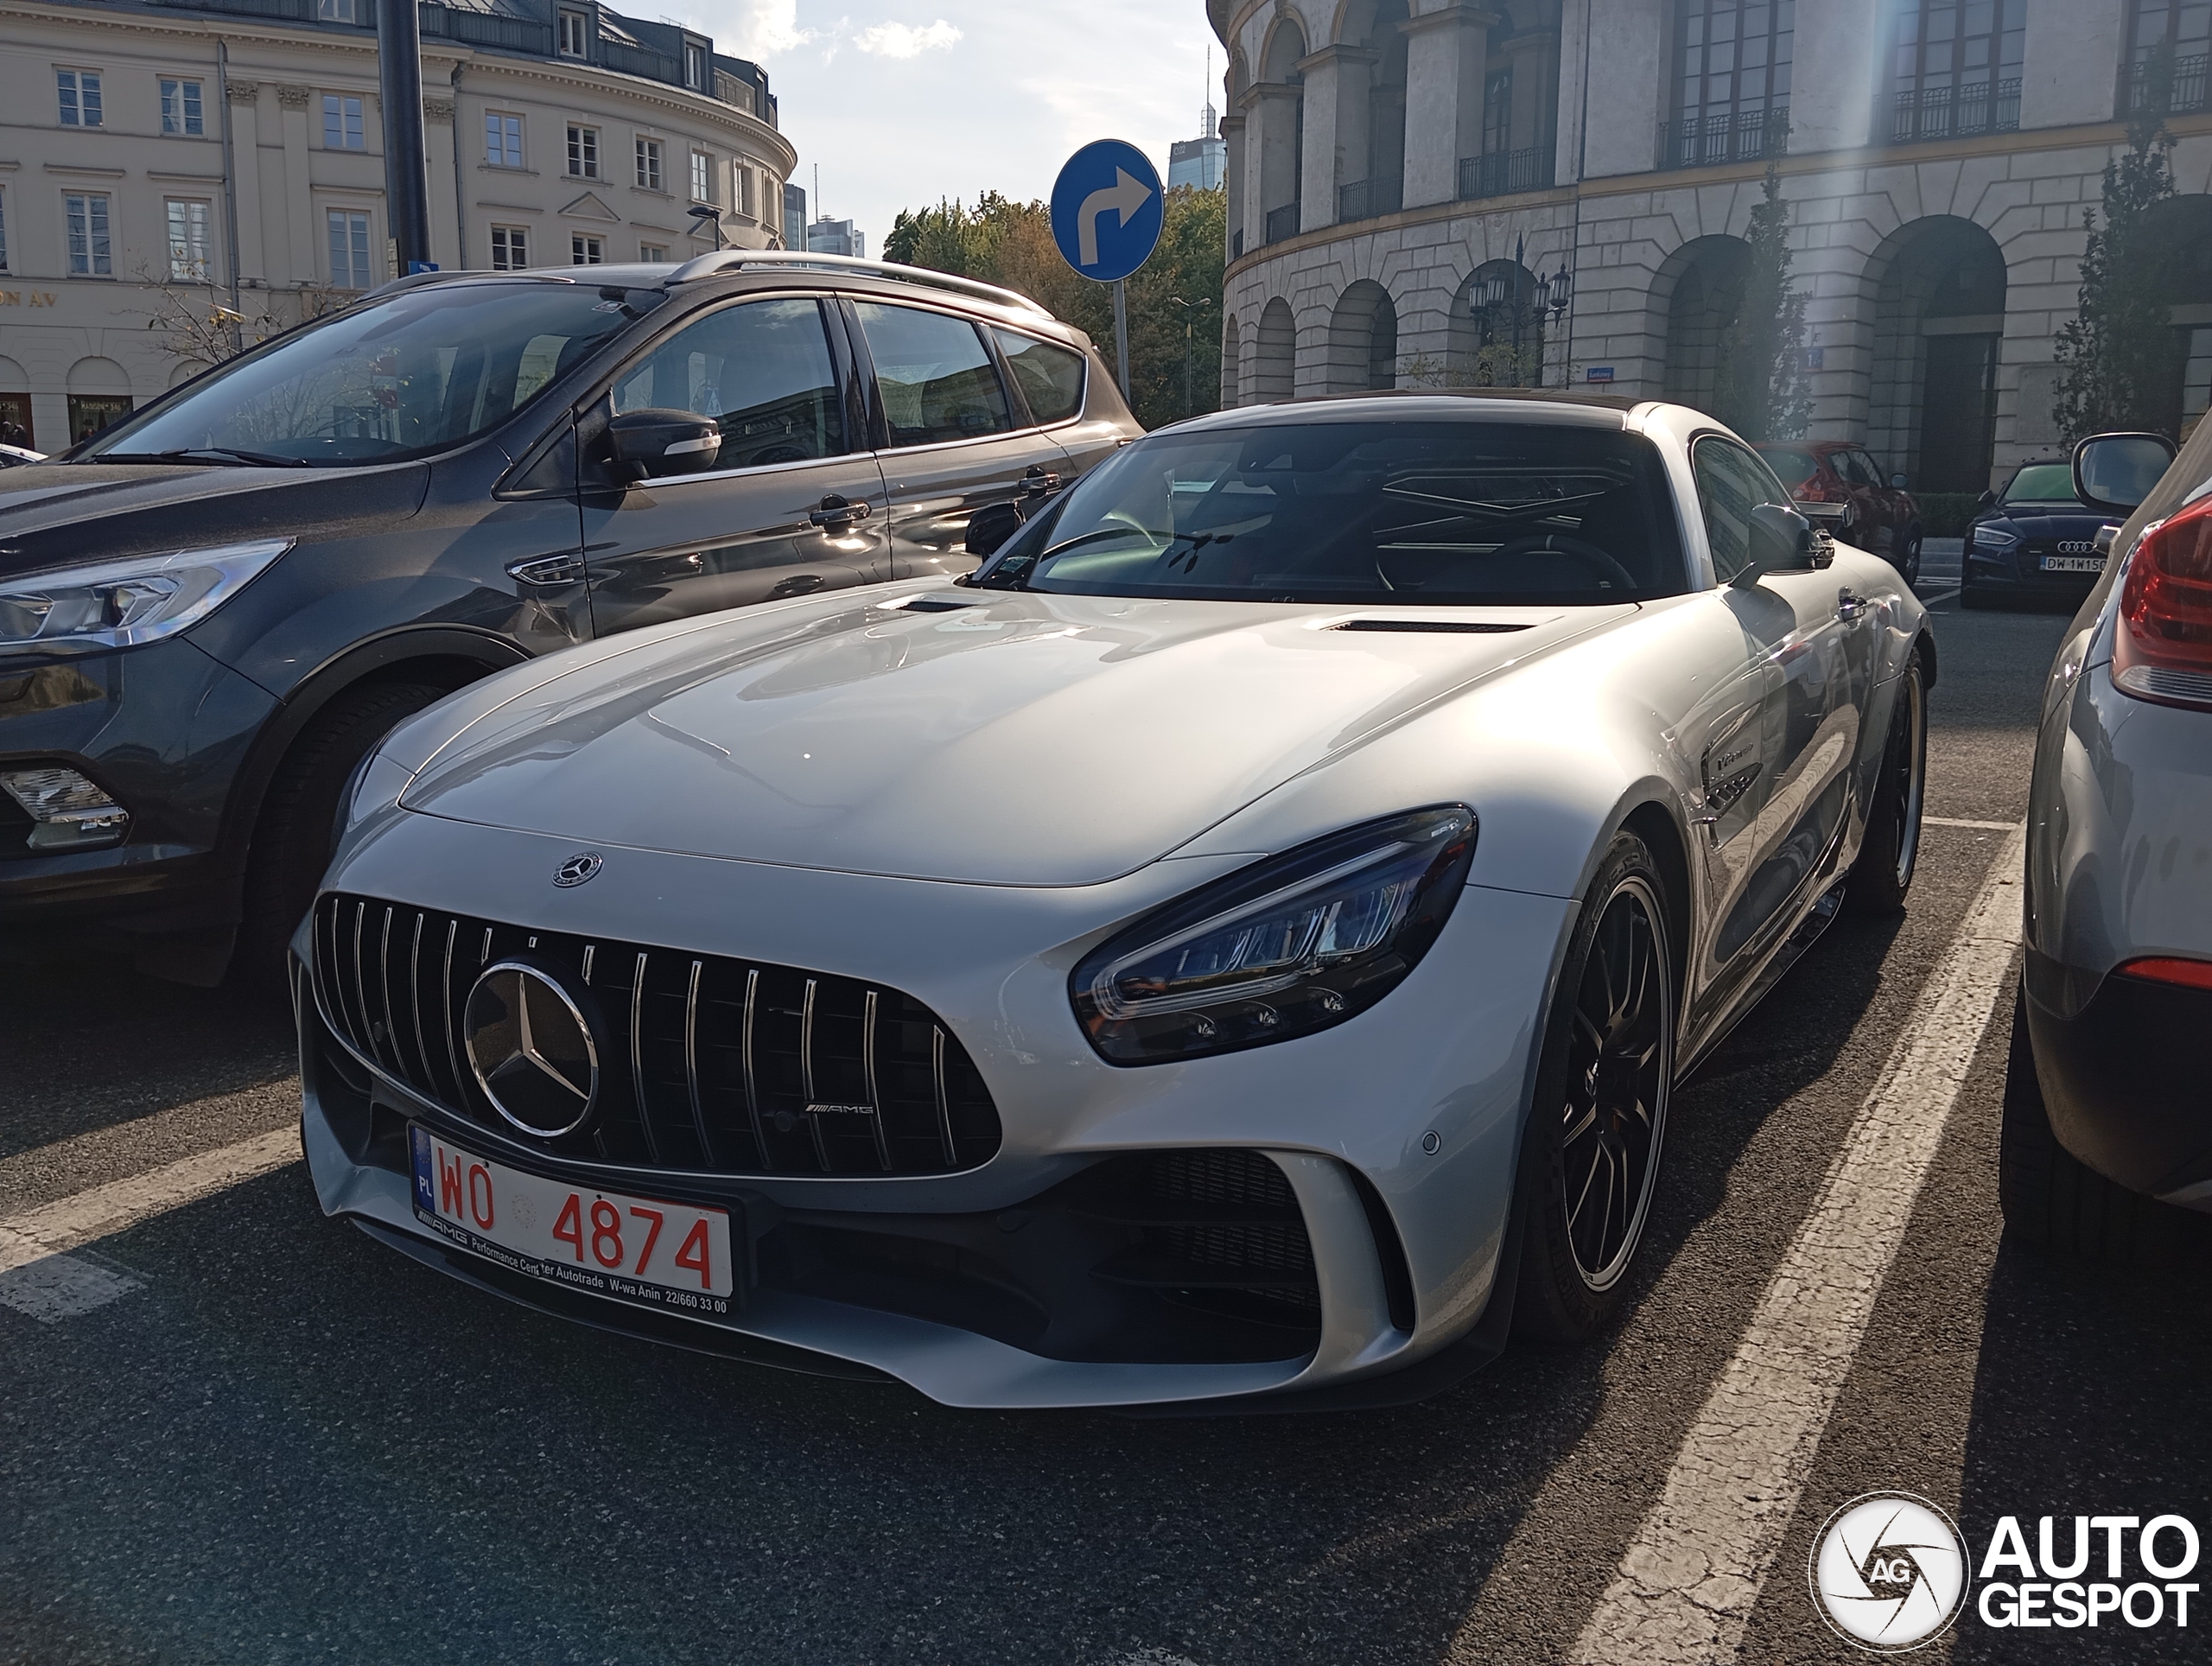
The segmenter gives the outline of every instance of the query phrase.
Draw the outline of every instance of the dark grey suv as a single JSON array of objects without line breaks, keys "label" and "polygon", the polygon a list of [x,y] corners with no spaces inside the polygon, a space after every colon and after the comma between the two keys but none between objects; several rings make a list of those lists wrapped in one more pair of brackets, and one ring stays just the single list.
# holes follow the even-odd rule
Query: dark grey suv
[{"label": "dark grey suv", "polygon": [[168,976],[212,982],[234,957],[273,969],[327,860],[334,806],[353,766],[397,721],[482,674],[607,633],[837,588],[973,567],[1024,510],[1140,432],[1087,338],[1011,292],[884,264],[731,251],[673,266],[607,266],[408,279],[207,373],[57,461],[0,475],[0,932],[97,928]]}]

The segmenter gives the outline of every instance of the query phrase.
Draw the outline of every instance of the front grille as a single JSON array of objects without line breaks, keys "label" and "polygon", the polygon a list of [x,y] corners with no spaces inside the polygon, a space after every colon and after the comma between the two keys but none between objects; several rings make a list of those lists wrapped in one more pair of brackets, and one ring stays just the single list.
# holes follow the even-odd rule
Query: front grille
[{"label": "front grille", "polygon": [[590,1126],[578,1134],[531,1142],[556,1155],[651,1167],[737,1174],[925,1174],[973,1168],[998,1151],[1001,1130],[990,1094],[964,1050],[931,1008],[894,989],[802,970],[518,927],[348,894],[329,894],[315,907],[314,975],[322,1007],[347,1045],[434,1103],[509,1138],[523,1138],[486,1100],[470,1068],[462,1040],[461,1009],[482,966],[518,954],[567,970],[596,995],[606,1045],[601,1061],[601,1105]]}]

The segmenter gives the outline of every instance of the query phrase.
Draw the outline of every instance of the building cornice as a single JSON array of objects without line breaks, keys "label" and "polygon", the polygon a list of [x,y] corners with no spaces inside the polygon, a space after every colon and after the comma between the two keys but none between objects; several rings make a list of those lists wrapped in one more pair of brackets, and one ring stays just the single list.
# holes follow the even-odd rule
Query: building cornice
[{"label": "building cornice", "polygon": [[[449,79],[452,69],[502,74],[550,86],[618,94],[629,101],[718,127],[744,141],[737,145],[786,176],[797,168],[796,148],[779,130],[753,114],[672,86],[611,70],[510,55],[442,41],[424,44],[423,67],[426,88]],[[16,18],[64,29],[90,25],[106,35],[124,33],[164,40],[225,41],[235,49],[250,45],[296,50],[310,41],[315,51],[361,60],[367,79],[376,79],[374,36],[348,37],[304,26],[292,28],[274,21],[237,17],[159,16],[104,9],[94,17],[80,6],[37,3],[35,0],[0,0],[0,20]],[[269,78],[267,67],[233,62],[242,77],[233,83],[233,97],[255,77]]]}]

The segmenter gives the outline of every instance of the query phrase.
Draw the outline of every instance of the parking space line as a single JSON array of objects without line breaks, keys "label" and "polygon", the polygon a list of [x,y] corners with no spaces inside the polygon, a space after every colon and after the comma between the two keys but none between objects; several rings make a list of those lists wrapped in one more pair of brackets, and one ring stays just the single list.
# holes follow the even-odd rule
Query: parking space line
[{"label": "parking space line", "polygon": [[1923,815],[1923,824],[1948,828],[2011,832],[2018,824],[2009,822],[1954,818]]},{"label": "parking space line", "polygon": [[298,1130],[290,1125],[136,1175],[111,1181],[0,1221],[0,1303],[49,1323],[93,1309],[140,1287],[142,1281],[67,1251],[301,1160]]},{"label": "parking space line", "polygon": [[2019,932],[2024,824],[2010,824],[1984,881],[1827,1175],[1814,1207],[1774,1274],[1738,1346],[1679,1447],[1661,1497],[1643,1519],[1571,1656],[1595,1666],[1733,1662],[1758,1595],[1981,1040],[2005,989]]}]

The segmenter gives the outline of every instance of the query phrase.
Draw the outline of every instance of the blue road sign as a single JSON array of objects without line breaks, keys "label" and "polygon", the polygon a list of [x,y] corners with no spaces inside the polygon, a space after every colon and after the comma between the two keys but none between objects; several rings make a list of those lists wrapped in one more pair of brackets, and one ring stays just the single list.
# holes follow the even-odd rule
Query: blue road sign
[{"label": "blue road sign", "polygon": [[1103,139],[1082,147],[1062,168],[1052,196],[1052,225],[1057,245],[1067,263],[1082,276],[1109,283],[1124,278],[1141,266],[1157,245],[1163,225],[1163,194],[1158,174],[1142,151],[1124,142]]}]

